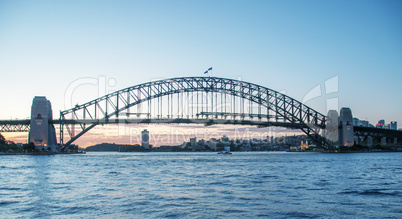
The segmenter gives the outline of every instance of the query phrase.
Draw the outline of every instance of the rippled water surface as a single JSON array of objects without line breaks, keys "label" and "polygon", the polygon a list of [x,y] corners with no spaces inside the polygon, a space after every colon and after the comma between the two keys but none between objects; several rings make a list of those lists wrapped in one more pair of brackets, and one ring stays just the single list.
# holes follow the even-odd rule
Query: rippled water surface
[{"label": "rippled water surface", "polygon": [[365,218],[402,218],[402,153],[331,154],[309,153],[238,153],[224,156],[211,153],[100,153],[92,152],[82,155],[26,156],[0,156],[0,218],[61,218],[167,218],[243,218],[247,217],[280,218],[302,217],[313,218],[317,217],[348,218],[352,217]]}]

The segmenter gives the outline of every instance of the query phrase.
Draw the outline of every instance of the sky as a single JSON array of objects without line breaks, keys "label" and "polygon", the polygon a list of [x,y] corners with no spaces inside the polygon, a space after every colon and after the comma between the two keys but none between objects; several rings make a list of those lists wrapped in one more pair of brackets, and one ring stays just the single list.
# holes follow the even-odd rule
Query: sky
[{"label": "sky", "polygon": [[[52,103],[54,118],[59,118],[59,111],[70,108],[72,104],[80,104],[97,98],[106,93],[157,79],[190,76],[204,76],[203,72],[213,66],[213,76],[236,79],[258,84],[285,93],[326,115],[328,108],[350,107],[354,117],[369,120],[373,125],[383,118],[387,123],[397,120],[402,127],[402,103],[399,99],[402,89],[402,1],[392,0],[317,1],[313,0],[257,1],[222,0],[218,1],[164,1],[160,0],[146,1],[86,1],[0,0],[0,119],[29,119],[33,96],[46,96]],[[79,143],[83,145],[108,140],[107,131],[119,133],[118,129],[111,127],[93,130]],[[17,141],[27,137],[27,133],[3,134]],[[172,131],[170,125],[157,131],[164,130],[172,136]],[[127,135],[114,141],[128,142]],[[152,131],[156,127],[144,126]]]}]

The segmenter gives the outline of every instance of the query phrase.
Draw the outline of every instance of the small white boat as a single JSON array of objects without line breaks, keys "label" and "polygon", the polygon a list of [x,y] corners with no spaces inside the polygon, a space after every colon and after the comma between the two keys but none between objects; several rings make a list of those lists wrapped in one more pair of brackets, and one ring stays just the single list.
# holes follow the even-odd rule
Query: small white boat
[{"label": "small white boat", "polygon": [[216,154],[225,155],[231,155],[232,153],[228,151],[221,151]]}]

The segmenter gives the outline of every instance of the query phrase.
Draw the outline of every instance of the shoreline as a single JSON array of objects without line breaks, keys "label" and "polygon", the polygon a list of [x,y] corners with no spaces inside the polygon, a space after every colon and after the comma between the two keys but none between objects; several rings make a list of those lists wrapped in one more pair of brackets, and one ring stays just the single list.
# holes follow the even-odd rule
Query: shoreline
[{"label": "shoreline", "polygon": [[[388,151],[274,151],[276,152],[297,153],[330,153],[334,154],[339,153],[343,154],[348,153],[387,153],[402,152],[402,151],[390,151],[386,150]],[[25,155],[37,156],[56,155],[67,155],[72,154],[70,155],[79,154],[86,154],[85,150],[82,152],[65,152],[67,153],[61,152],[56,152],[36,153],[0,153],[0,156]],[[88,151],[91,152],[108,152],[129,153],[150,153],[148,152],[128,152],[108,151]],[[268,151],[246,151],[249,152],[270,152]],[[193,151],[180,151],[183,153],[190,153]],[[232,153],[241,152],[246,152],[244,151],[231,151]],[[158,151],[154,151],[155,153],[160,152]],[[164,151],[168,153],[170,152],[168,151]]]}]

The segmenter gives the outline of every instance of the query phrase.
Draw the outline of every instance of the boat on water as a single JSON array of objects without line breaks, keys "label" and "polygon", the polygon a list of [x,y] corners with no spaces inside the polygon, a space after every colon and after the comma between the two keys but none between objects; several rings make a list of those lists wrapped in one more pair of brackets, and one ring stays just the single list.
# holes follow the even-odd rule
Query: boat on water
[{"label": "boat on water", "polygon": [[231,155],[232,153],[228,151],[221,151],[216,154],[225,155]]}]

